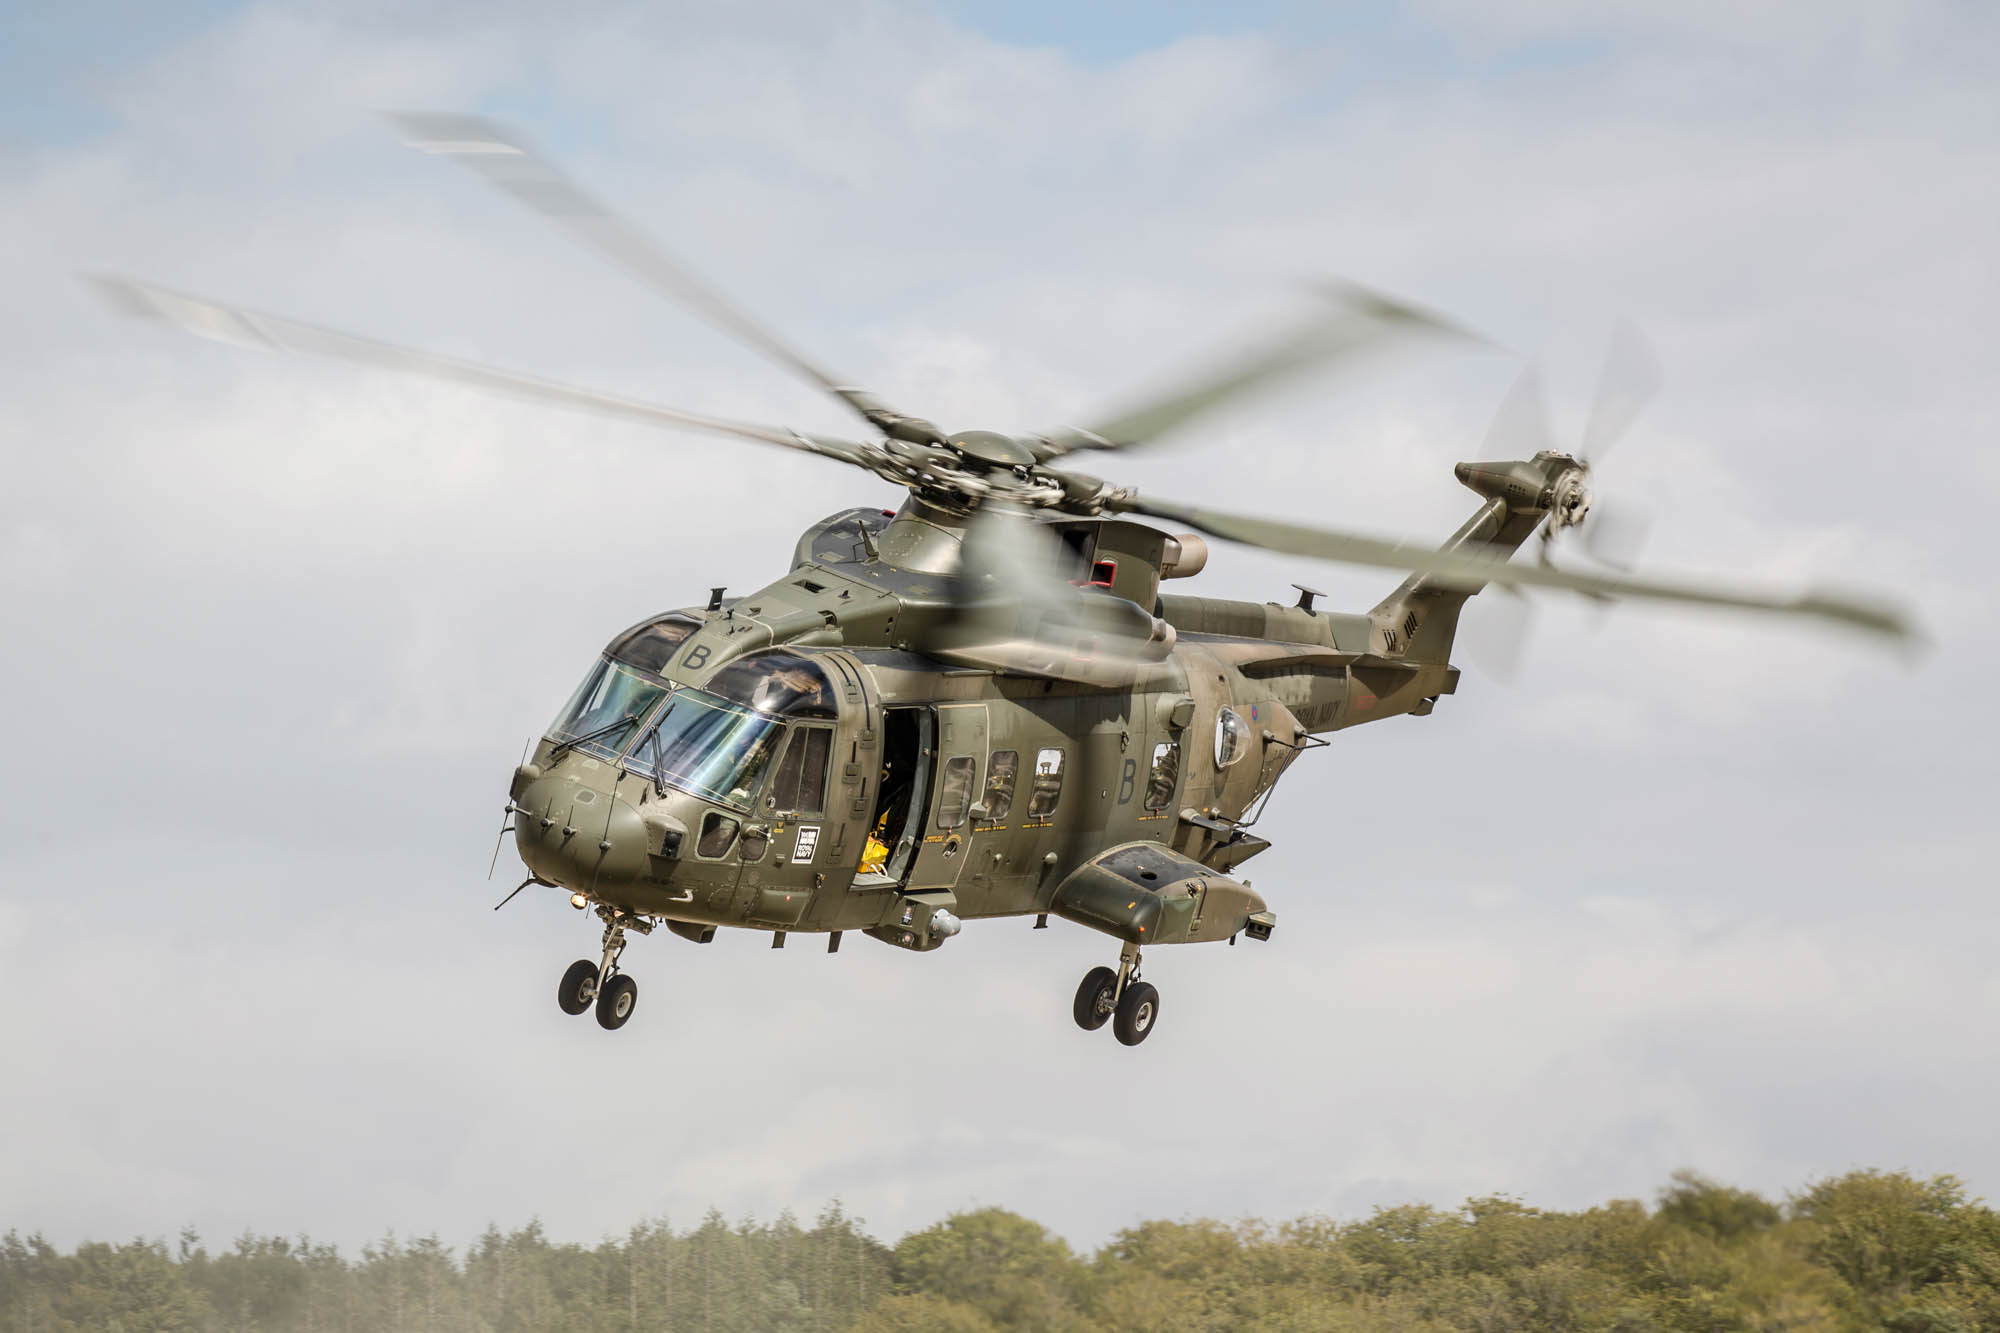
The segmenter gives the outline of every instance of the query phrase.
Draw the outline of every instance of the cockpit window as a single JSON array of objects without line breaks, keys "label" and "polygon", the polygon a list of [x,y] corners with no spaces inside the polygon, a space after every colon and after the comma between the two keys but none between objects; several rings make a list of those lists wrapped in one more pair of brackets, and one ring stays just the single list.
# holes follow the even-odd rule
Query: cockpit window
[{"label": "cockpit window", "polygon": [[655,674],[663,674],[667,665],[680,645],[700,628],[700,622],[690,616],[674,614],[633,628],[615,639],[606,650],[606,655],[616,661]]},{"label": "cockpit window", "polygon": [[803,726],[794,728],[793,738],[778,768],[765,803],[771,809],[805,815],[823,814],[825,780],[833,733],[825,727]]},{"label": "cockpit window", "polygon": [[811,658],[789,650],[779,649],[753,653],[718,670],[705,686],[710,692],[769,716],[831,719],[837,715],[832,685],[821,666]]},{"label": "cockpit window", "polygon": [[565,746],[608,759],[618,754],[638,726],[667,692],[662,685],[649,681],[623,667],[601,658],[552,726],[548,737]]},{"label": "cockpit window", "polygon": [[782,732],[782,724],[701,690],[685,689],[675,693],[656,725],[645,733],[626,757],[623,765],[632,771],[700,797],[747,810]]}]

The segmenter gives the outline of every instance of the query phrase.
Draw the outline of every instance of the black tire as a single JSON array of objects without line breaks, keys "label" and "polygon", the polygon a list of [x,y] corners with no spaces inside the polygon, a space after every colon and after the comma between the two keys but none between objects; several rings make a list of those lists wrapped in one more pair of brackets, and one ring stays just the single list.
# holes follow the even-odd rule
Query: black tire
[{"label": "black tire", "polygon": [[1112,968],[1100,966],[1087,973],[1077,991],[1073,1008],[1073,1016],[1078,1026],[1088,1032],[1101,1028],[1111,1015],[1111,997],[1116,988],[1118,974]]},{"label": "black tire", "polygon": [[558,1002],[564,1013],[574,1016],[582,1014],[590,1008],[596,993],[599,971],[598,965],[588,960],[577,960],[565,972],[559,985]]},{"label": "black tire", "polygon": [[1128,984],[1118,1003],[1114,1017],[1114,1032],[1120,1043],[1134,1047],[1144,1041],[1155,1025],[1159,1010],[1159,997],[1155,987],[1142,981]]},{"label": "black tire", "polygon": [[629,1019],[636,1006],[637,984],[628,974],[618,973],[605,982],[596,999],[596,1017],[600,1026],[608,1030],[615,1030],[623,1026]]}]

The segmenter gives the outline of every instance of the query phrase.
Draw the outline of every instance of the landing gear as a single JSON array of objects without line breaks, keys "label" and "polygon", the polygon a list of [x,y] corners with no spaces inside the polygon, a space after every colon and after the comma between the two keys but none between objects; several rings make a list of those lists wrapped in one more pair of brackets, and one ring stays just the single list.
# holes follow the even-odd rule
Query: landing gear
[{"label": "landing gear", "polygon": [[558,1002],[564,1012],[572,1016],[579,1015],[589,1009],[597,992],[599,975],[599,967],[588,960],[577,960],[565,972],[559,985]]},{"label": "landing gear", "polygon": [[1159,995],[1155,987],[1138,979],[1140,952],[1136,945],[1128,943],[1122,947],[1119,968],[1100,967],[1090,970],[1078,988],[1072,1014],[1079,1028],[1095,1031],[1111,1020],[1115,1036],[1123,1045],[1136,1046],[1150,1034],[1159,1011]]},{"label": "landing gear", "polygon": [[616,1030],[624,1025],[636,1006],[637,986],[633,978],[622,973],[613,976],[603,987],[596,999],[596,1017],[600,1026],[608,1030]]},{"label": "landing gear", "polygon": [[[1116,1006],[1113,1027],[1115,1036],[1119,1042],[1128,1046],[1135,1046],[1142,1042],[1151,1031],[1158,1012],[1158,992],[1152,985],[1142,982],[1135,982],[1127,986]],[[600,1015],[603,1007],[600,1000]]]},{"label": "landing gear", "polygon": [[1108,967],[1099,966],[1087,973],[1076,994],[1073,1013],[1077,1025],[1087,1031],[1098,1030],[1112,1016],[1115,1006],[1119,978],[1117,972]]},{"label": "landing gear", "polygon": [[628,1021],[636,1006],[637,982],[619,971],[618,963],[626,944],[627,929],[649,934],[656,922],[601,903],[596,913],[605,924],[601,961],[577,960],[565,971],[558,988],[558,1004],[567,1015],[579,1015],[595,1006],[598,1024],[608,1030],[617,1030]]}]

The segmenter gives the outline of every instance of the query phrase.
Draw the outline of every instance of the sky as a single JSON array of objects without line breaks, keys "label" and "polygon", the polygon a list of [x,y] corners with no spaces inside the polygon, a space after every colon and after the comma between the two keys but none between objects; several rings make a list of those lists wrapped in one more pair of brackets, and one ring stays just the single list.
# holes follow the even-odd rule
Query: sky
[{"label": "sky", "polygon": [[[0,50],[0,689],[12,721],[0,781],[0,1223],[52,1239],[301,1231],[352,1248],[391,1230],[464,1244],[490,1221],[588,1242],[648,1217],[811,1215],[834,1197],[885,1238],[979,1205],[1015,1208],[1086,1248],[1145,1217],[1364,1216],[1377,1205],[1506,1194],[1552,1208],[1649,1195],[1682,1166],[1776,1195],[1856,1166],[1951,1174],[2000,1197],[2000,991],[1993,541],[2000,325],[2000,15],[1977,4],[1413,1],[1400,6],[889,3],[544,6],[28,5]],[[104,271],[693,410],[844,433],[840,410],[656,298],[465,173],[401,147],[378,113],[403,107],[500,116],[826,365],[952,430],[1086,421],[1310,306],[1309,282],[1343,276],[1453,314],[1495,347],[1431,349],[1244,403],[1098,470],[1152,494],[1397,535],[1446,534],[1477,502],[1451,479],[1529,358],[1547,381],[1556,446],[1577,440],[1608,333],[1629,319],[1656,348],[1665,387],[1599,471],[1599,491],[1654,516],[1647,568],[1899,596],[1929,632],[1921,659],[1794,625],[1542,600],[1511,684],[1481,664],[1500,634],[1486,605],[1468,611],[1461,688],[1432,714],[1343,732],[1287,775],[1258,829],[1276,844],[1243,870],[1281,919],[1269,945],[1156,950],[1161,1025],[1133,1051],[1071,1024],[1074,985],[1116,948],[1078,927],[978,922],[933,955],[728,933],[700,949],[662,933],[627,950],[640,1010],[618,1034],[557,1011],[553,983],[598,937],[552,890],[489,911],[520,875],[508,847],[486,877],[512,767],[615,631],[657,611],[779,578],[798,531],[828,512],[897,495],[819,460],[607,422],[348,367],[205,343],[110,314],[76,277]],[[1223,547],[1197,591],[1287,601],[1295,579],[1361,610],[1393,579]]]}]

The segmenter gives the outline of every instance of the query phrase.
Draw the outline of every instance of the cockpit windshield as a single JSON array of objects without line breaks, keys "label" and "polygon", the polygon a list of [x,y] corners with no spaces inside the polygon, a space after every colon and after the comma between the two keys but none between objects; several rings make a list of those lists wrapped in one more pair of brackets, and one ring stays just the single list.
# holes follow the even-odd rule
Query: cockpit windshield
[{"label": "cockpit windshield", "polygon": [[667,692],[666,688],[608,660],[600,659],[548,732],[549,737],[565,748],[573,748],[608,760],[623,750],[627,739]]},{"label": "cockpit windshield", "polygon": [[773,754],[783,724],[701,690],[685,689],[676,692],[656,726],[646,732],[624,760],[626,768],[703,798],[747,809]]},{"label": "cockpit windshield", "polygon": [[837,715],[832,686],[822,667],[809,656],[785,649],[773,649],[751,654],[718,670],[705,686],[712,693],[761,713],[788,718],[832,719]]},{"label": "cockpit windshield", "polygon": [[700,621],[686,614],[674,613],[634,627],[613,640],[606,650],[606,655],[615,661],[655,675],[664,674],[667,665],[684,641],[700,629]]}]

